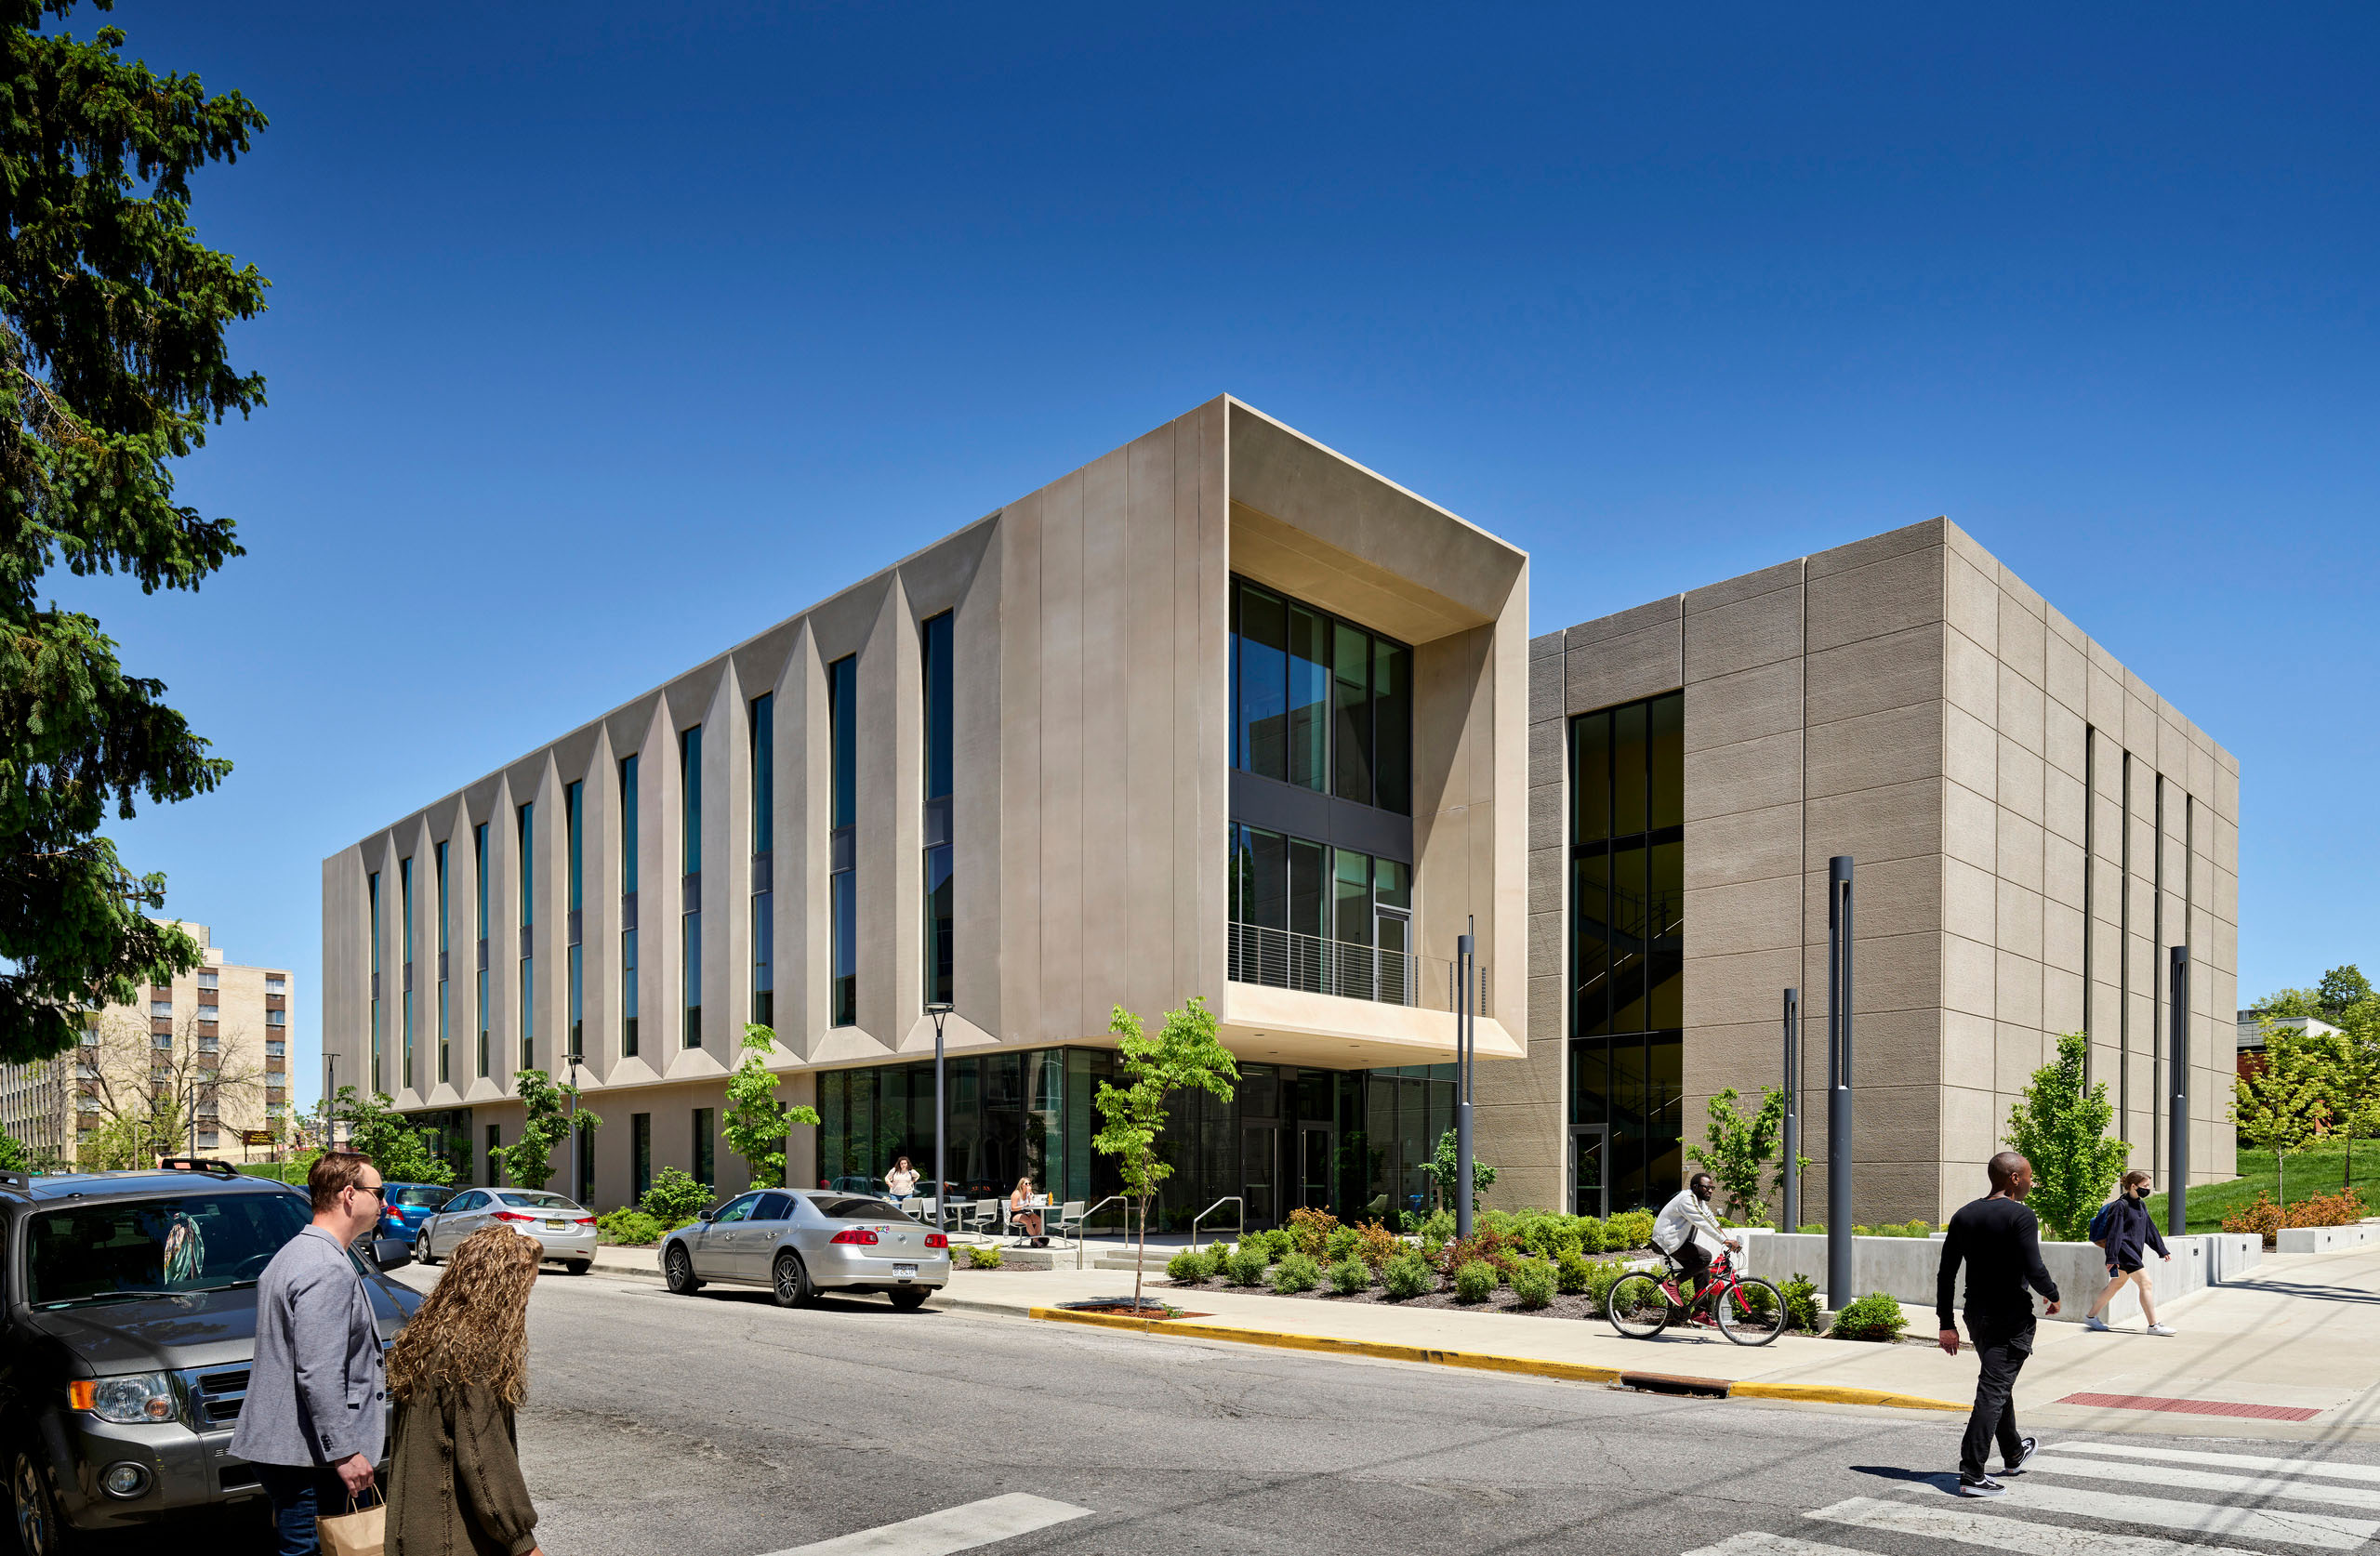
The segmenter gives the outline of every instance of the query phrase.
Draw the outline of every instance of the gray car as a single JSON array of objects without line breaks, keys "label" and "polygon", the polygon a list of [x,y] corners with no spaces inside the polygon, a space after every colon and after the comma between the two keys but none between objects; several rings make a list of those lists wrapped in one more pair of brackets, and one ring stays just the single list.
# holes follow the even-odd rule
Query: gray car
[{"label": "gray car", "polygon": [[709,1282],[767,1287],[781,1306],[807,1305],[821,1291],[883,1293],[898,1308],[916,1308],[950,1279],[947,1236],[918,1222],[883,1199],[832,1191],[764,1190],[741,1195],[694,1223],[668,1233],[657,1252],[670,1291],[689,1295]]},{"label": "gray car", "polygon": [[423,1223],[413,1248],[419,1263],[435,1266],[467,1237],[488,1224],[497,1224],[539,1240],[546,1260],[560,1261],[573,1276],[587,1273],[594,1257],[600,1233],[593,1214],[563,1196],[545,1190],[483,1188],[461,1191]]}]

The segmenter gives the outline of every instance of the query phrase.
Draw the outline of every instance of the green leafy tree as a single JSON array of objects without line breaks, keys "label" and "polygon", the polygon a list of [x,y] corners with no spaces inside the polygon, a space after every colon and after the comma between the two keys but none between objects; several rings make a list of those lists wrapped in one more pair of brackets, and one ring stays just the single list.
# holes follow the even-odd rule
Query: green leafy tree
[{"label": "green leafy tree", "polygon": [[776,1096],[778,1078],[766,1065],[777,1044],[772,1027],[747,1022],[743,1042],[744,1058],[725,1087],[728,1103],[721,1127],[732,1149],[747,1162],[751,1184],[756,1187],[782,1187],[786,1180],[787,1136],[792,1126],[817,1127],[820,1115],[807,1104],[787,1104]]},{"label": "green leafy tree", "polygon": [[2349,964],[2326,970],[2314,992],[2317,1008],[2325,1018],[2334,1022],[2355,1006],[2375,999],[2375,990],[2355,964]]},{"label": "green leafy tree", "polygon": [[33,1154],[30,1149],[4,1129],[0,1129],[0,1171],[30,1172],[34,1170]]},{"label": "green leafy tree", "polygon": [[[554,1174],[552,1149],[569,1139],[574,1122],[568,1103],[579,1095],[577,1088],[555,1083],[545,1071],[527,1068],[515,1074],[515,1091],[525,1108],[522,1133],[514,1144],[497,1149],[508,1177],[521,1186],[543,1191]],[[602,1119],[581,1107],[575,1114],[578,1127],[599,1128]]]},{"label": "green leafy tree", "polygon": [[[1448,1206],[1458,1195],[1460,1184],[1459,1139],[1457,1130],[1449,1128],[1442,1133],[1428,1162],[1421,1165],[1434,1185],[1439,1206]],[[1473,1166],[1473,1211],[1475,1216],[1481,1209],[1480,1196],[1497,1181],[1498,1169],[1477,1157],[1474,1152]]]},{"label": "green leafy tree", "polygon": [[638,1209],[657,1221],[665,1232],[689,1223],[709,1204],[714,1196],[713,1185],[702,1183],[674,1166],[662,1166],[641,1197]]},{"label": "green leafy tree", "polygon": [[2266,1048],[2259,1063],[2235,1079],[2231,1117],[2241,1138],[2275,1154],[2280,1204],[2286,1207],[2285,1157],[2311,1141],[2330,1119],[2330,1111],[2320,1044],[2302,1031],[2268,1019],[2264,1023]]},{"label": "green leafy tree", "polygon": [[1140,1260],[1136,1260],[1134,1297],[1137,1307],[1143,1285],[1138,1266],[1144,1261],[1146,1224],[1150,1202],[1173,1168],[1160,1155],[1157,1145],[1168,1121],[1167,1100],[1171,1093],[1197,1088],[1228,1101],[1237,1078],[1236,1061],[1217,1037],[1217,1022],[1201,997],[1194,996],[1185,1006],[1168,1014],[1157,1036],[1145,1036],[1140,1017],[1119,1006],[1113,1008],[1110,1029],[1117,1038],[1117,1071],[1129,1083],[1120,1088],[1103,1081],[1095,1100],[1104,1125],[1092,1140],[1095,1150],[1117,1158],[1124,1192],[1138,1205]]},{"label": "green leafy tree", "polygon": [[394,1110],[392,1097],[380,1091],[363,1097],[352,1085],[338,1087],[331,1109],[333,1119],[344,1127],[345,1143],[371,1158],[385,1180],[450,1184],[456,1175],[442,1152],[438,1131],[414,1124]]},{"label": "green leafy tree", "polygon": [[200,948],[182,929],[147,916],[165,903],[164,876],[131,874],[99,829],[110,811],[129,819],[138,798],[166,805],[214,789],[231,770],[163,699],[163,682],[128,674],[96,617],[42,601],[43,577],[60,563],[74,576],[126,574],[146,591],[194,588],[240,552],[231,524],[174,501],[173,462],[203,446],[209,425],[263,404],[263,379],[228,364],[225,328],[262,312],[266,279],[197,240],[189,211],[192,175],[245,152],[265,117],[237,92],[208,97],[195,75],[158,73],[123,56],[124,32],[101,27],[86,41],[43,26],[72,12],[73,0],[7,0],[7,108],[0,125],[0,1062],[32,1062],[73,1046],[84,1009],[132,1003],[148,984],[197,965]]},{"label": "green leafy tree", "polygon": [[2129,1144],[2108,1134],[2115,1117],[2104,1081],[2085,1085],[2086,1035],[2071,1032],[2057,1038],[2057,1059],[2036,1071],[2009,1118],[2004,1143],[2032,1163],[2036,1184],[2029,1202],[2042,1220],[2065,1241],[2082,1241],[2095,1212],[2109,1197],[2129,1154]]},{"label": "green leafy tree", "polygon": [[2358,1138],[2370,1139],[2380,1127],[2380,1046],[2360,1041],[2355,1033],[2343,1029],[2308,1036],[2306,1045],[2314,1057],[2315,1084],[2327,1111],[2327,1129],[2343,1140],[2345,1146],[2344,1183],[2353,1184],[2353,1148]]},{"label": "green leafy tree", "polygon": [[[1763,1186],[1764,1172],[1772,1158],[1780,1156],[1786,1099],[1780,1088],[1763,1088],[1761,1107],[1749,1115],[1738,1106],[1739,1091],[1730,1086],[1709,1100],[1706,1144],[1687,1147],[1686,1157],[1715,1179],[1728,1218],[1752,1225],[1767,1225],[1771,1215]],[[1781,1160],[1772,1187],[1781,1191]]]}]

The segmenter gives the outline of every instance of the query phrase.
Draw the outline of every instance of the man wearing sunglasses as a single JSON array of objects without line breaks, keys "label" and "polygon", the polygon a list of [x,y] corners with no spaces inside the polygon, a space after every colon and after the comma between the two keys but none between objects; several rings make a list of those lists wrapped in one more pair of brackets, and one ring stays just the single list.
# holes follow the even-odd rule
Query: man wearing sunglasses
[{"label": "man wearing sunglasses", "polygon": [[364,1155],[334,1151],[319,1157],[308,1173],[312,1221],[276,1254],[258,1281],[255,1355],[248,1390],[230,1447],[255,1465],[274,1510],[279,1556],[313,1556],[319,1550],[316,1518],[337,1515],[372,1487],[385,1441],[385,1384],[381,1349],[369,1298],[348,1249],[380,1221],[384,1191],[381,1175]]}]

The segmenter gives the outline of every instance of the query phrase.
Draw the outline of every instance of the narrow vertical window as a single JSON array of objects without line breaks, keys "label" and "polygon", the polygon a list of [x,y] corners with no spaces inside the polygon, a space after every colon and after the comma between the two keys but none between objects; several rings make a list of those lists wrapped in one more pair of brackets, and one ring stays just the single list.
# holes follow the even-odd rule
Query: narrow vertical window
[{"label": "narrow vertical window", "polygon": [[2129,1098],[2131,1077],[2130,1050],[2131,1007],[2129,997],[2134,959],[2131,939],[2132,882],[2132,754],[2127,750],[2122,753],[2120,772],[2121,792],[2119,861],[2120,874],[2119,917],[2118,1129],[2128,1132],[2132,1125]]},{"label": "narrow vertical window", "polygon": [[519,877],[520,949],[519,967],[519,1070],[535,1068],[535,867],[534,801],[519,806],[516,815]]},{"label": "narrow vertical window", "polygon": [[415,1088],[414,954],[413,860],[408,856],[400,861],[401,939],[402,943],[401,1044],[402,1086],[409,1090]]},{"label": "narrow vertical window", "polygon": [[2089,1040],[2093,1033],[2096,888],[2096,729],[2085,724],[2084,782],[2085,795],[2082,840],[2084,863],[2082,890],[2083,934],[2082,952],[2082,1030],[2086,1038],[2084,1053],[2084,1081],[2087,1088],[2093,1074],[2093,1048]]},{"label": "narrow vertical window", "polygon": [[651,1114],[641,1113],[631,1114],[632,1199],[640,1202],[653,1182]]},{"label": "narrow vertical window", "polygon": [[476,1076],[483,1078],[490,1075],[490,1044],[491,1010],[489,974],[490,897],[489,892],[490,847],[488,824],[474,825],[476,903]]},{"label": "narrow vertical window", "polygon": [[380,982],[381,961],[381,919],[378,871],[367,876],[369,956],[370,976],[369,988],[369,1087],[373,1091],[386,1090],[383,1058]]},{"label": "narrow vertical window", "polygon": [[621,1055],[632,1058],[639,1053],[638,863],[639,833],[638,757],[632,754],[621,759],[619,766],[621,891]]},{"label": "narrow vertical window", "polygon": [[826,667],[831,758],[830,864],[831,999],[830,1026],[857,1025],[856,991],[855,809],[856,769],[856,658],[847,655]]},{"label": "narrow vertical window", "polygon": [[955,984],[953,854],[954,728],[954,616],[945,612],[921,624],[925,731],[923,898],[925,912],[922,966],[926,1004],[949,1004]]},{"label": "narrow vertical window", "polygon": [[752,840],[751,874],[752,890],[750,923],[752,969],[750,1022],[774,1028],[773,966],[774,700],[773,693],[762,693],[748,704],[751,806],[750,825]]},{"label": "narrow vertical window", "polygon": [[700,877],[702,863],[702,728],[697,724],[680,735],[682,861],[681,969],[683,995],[681,1046],[690,1048],[700,1047],[702,1016]]},{"label": "narrow vertical window", "polygon": [[2149,1012],[2150,1162],[2165,1161],[2164,1133],[2167,1127],[2166,1111],[2160,1101],[2172,1093],[2164,1074],[2169,1059],[2166,1043],[2165,1002],[2169,994],[2164,974],[2166,870],[2165,785],[2162,773],[2152,774],[2152,814],[2153,835],[2151,919],[2149,967]]},{"label": "narrow vertical window", "polygon": [[707,1187],[715,1184],[714,1110],[707,1108],[694,1109],[692,1124],[693,1146],[691,1167],[695,1181]]},{"label": "narrow vertical window", "polygon": [[450,912],[448,897],[448,842],[442,840],[435,845],[434,864],[438,922],[437,1031],[437,1076],[439,1084],[451,1084],[449,1005],[448,982],[449,975]]},{"label": "narrow vertical window", "polygon": [[580,1204],[587,1205],[593,1203],[593,1188],[595,1177],[595,1142],[596,1126],[586,1121],[587,1115],[582,1114],[576,1126],[576,1145],[577,1162],[576,1185]]},{"label": "narrow vertical window", "polygon": [[583,782],[575,782],[565,786],[567,930],[567,1008],[568,1063],[573,1072],[583,1059],[584,978],[582,935],[583,862]]},{"label": "narrow vertical window", "polygon": [[500,1126],[490,1123],[485,1128],[485,1174],[487,1183],[492,1186],[499,1184],[501,1180],[502,1167]]}]

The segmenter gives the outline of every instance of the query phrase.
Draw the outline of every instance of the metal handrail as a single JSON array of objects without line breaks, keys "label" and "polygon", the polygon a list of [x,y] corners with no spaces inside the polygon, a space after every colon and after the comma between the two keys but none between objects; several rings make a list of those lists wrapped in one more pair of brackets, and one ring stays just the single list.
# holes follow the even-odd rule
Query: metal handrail
[{"label": "metal handrail", "polygon": [[1239,1212],[1236,1224],[1235,1244],[1244,1240],[1245,1229],[1245,1206],[1243,1196],[1232,1195],[1220,1198],[1194,1218],[1190,1225],[1189,1247],[1197,1249],[1197,1232],[1201,1221],[1226,1202],[1238,1206]]},{"label": "metal handrail", "polygon": [[1130,1201],[1128,1196],[1118,1193],[1106,1196],[1088,1208],[1077,1223],[1078,1229],[1077,1245],[1078,1272],[1084,1268],[1083,1262],[1085,1239],[1080,1233],[1087,1228],[1091,1217],[1107,1203],[1116,1202],[1122,1203],[1126,1207],[1126,1234],[1130,1236]]}]

